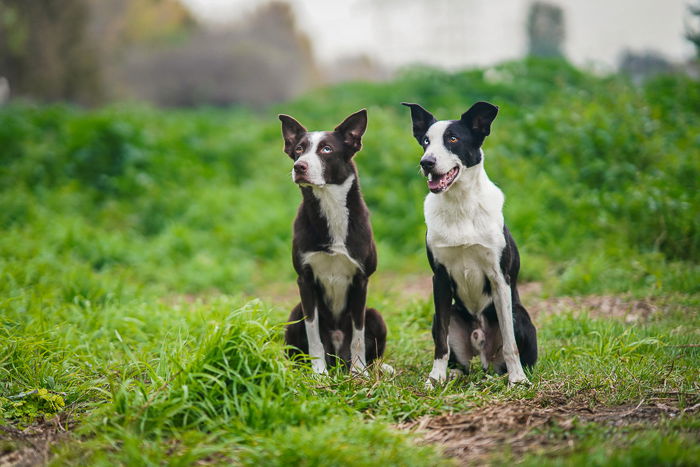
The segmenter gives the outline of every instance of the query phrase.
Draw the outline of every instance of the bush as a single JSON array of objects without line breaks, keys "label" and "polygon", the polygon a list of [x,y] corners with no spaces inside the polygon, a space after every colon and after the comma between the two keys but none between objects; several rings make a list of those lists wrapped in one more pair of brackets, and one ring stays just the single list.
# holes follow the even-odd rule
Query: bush
[{"label": "bush", "polygon": [[[20,104],[0,109],[0,142],[4,169],[0,174],[0,197],[6,209],[0,214],[0,225],[49,254],[86,261],[103,274],[125,269],[135,281],[186,293],[215,289],[226,292],[248,290],[254,282],[291,279],[290,261],[291,224],[299,199],[297,189],[289,181],[290,160],[282,153],[277,111],[293,114],[310,129],[329,129],[359,107],[369,107],[369,128],[356,160],[380,250],[380,269],[424,266],[422,201],[426,190],[417,165],[420,152],[410,133],[410,118],[399,101],[418,101],[440,118],[457,118],[475,99],[492,101],[502,109],[484,146],[488,174],[506,192],[506,219],[523,251],[524,279],[546,280],[560,291],[629,290],[632,283],[647,291],[667,288],[683,291],[697,274],[700,249],[698,206],[700,97],[700,84],[682,75],[660,76],[637,88],[622,76],[593,76],[559,60],[533,58],[489,68],[450,73],[423,68],[409,69],[391,83],[351,83],[323,89],[258,116],[242,109],[222,110],[162,111],[132,106],[118,106],[90,112],[60,106],[36,107]],[[680,280],[678,261],[686,265],[689,280]],[[608,281],[595,280],[613,270],[619,271]],[[70,243],[56,235],[72,231]]]}]

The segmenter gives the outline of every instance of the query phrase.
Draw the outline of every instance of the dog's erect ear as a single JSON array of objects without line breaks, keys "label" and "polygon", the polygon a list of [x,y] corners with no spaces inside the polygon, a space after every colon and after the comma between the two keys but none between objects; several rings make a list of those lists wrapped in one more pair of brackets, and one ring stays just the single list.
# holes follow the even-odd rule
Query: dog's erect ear
[{"label": "dog's erect ear", "polygon": [[421,140],[431,125],[437,121],[432,114],[418,104],[402,102],[402,104],[410,108],[413,126],[413,134],[417,141],[422,144]]},{"label": "dog's erect ear", "polygon": [[481,101],[476,103],[466,112],[461,116],[461,120],[472,132],[475,137],[475,143],[480,147],[485,137],[490,134],[490,127],[498,112],[498,107],[486,102]]},{"label": "dog's erect ear", "polygon": [[344,121],[335,128],[335,131],[341,134],[345,143],[352,148],[355,153],[361,149],[361,139],[367,127],[367,113],[366,109],[361,109],[361,110],[348,116]]},{"label": "dog's erect ear", "polygon": [[292,117],[281,113],[278,117],[282,123],[282,133],[284,141],[284,150],[290,157],[294,158],[293,153],[295,147],[303,136],[307,131],[299,122]]}]

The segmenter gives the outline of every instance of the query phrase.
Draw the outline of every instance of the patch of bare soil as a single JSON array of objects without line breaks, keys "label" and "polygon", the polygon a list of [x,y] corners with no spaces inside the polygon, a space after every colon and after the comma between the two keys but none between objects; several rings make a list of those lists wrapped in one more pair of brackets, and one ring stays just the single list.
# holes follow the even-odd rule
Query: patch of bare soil
[{"label": "patch of bare soil", "polygon": [[556,314],[571,311],[577,313],[585,313],[594,317],[620,319],[628,323],[632,323],[646,320],[653,315],[666,309],[669,305],[658,299],[651,298],[635,299],[621,295],[590,295],[577,297],[553,297],[549,298],[529,297],[525,304],[533,318],[546,314]]},{"label": "patch of bare soil", "polygon": [[[630,323],[646,320],[654,314],[665,311],[671,306],[662,299],[658,298],[637,299],[623,295],[592,295],[573,297],[568,296],[543,298],[542,294],[543,288],[541,283],[537,282],[518,283],[518,288],[524,304],[531,316],[535,320],[540,316],[567,312],[584,313],[594,317],[620,319]],[[416,299],[430,299],[432,292],[432,281],[430,275],[415,275],[401,277],[403,292],[401,296]]]},{"label": "patch of bare soil", "polygon": [[[517,284],[524,305],[535,322],[542,316],[570,312],[577,314],[585,313],[592,317],[619,319],[627,323],[644,322],[657,313],[664,313],[670,308],[680,306],[661,298],[650,298],[638,299],[624,295],[600,295],[549,297],[543,297],[543,285],[537,281]],[[380,290],[398,304],[417,300],[432,300],[432,276],[428,274],[394,274],[379,271],[372,279],[370,283],[371,290]],[[262,297],[266,302],[273,303],[283,308],[292,308],[299,300],[295,280],[268,284],[258,289],[256,295]],[[176,297],[181,301],[191,302],[198,298],[193,296]]]},{"label": "patch of bare soil", "polygon": [[[532,400],[522,400],[496,404],[462,413],[423,417],[416,420],[398,425],[398,428],[416,432],[424,444],[439,444],[445,454],[463,464],[483,463],[490,455],[508,450],[515,456],[540,450],[553,450],[570,447],[573,443],[571,432],[578,424],[594,422],[611,426],[624,426],[655,423],[665,418],[672,418],[680,415],[700,412],[700,400],[697,396],[683,409],[679,408],[677,398],[658,398],[633,404],[610,407],[591,407],[589,398],[567,398],[560,394],[551,393]],[[557,435],[551,436],[554,429]]]},{"label": "patch of bare soil", "polygon": [[12,426],[0,426],[0,467],[27,467],[47,464],[50,456],[50,448],[68,436],[68,432],[73,426],[66,415],[63,414],[52,419],[38,423],[21,430]]}]

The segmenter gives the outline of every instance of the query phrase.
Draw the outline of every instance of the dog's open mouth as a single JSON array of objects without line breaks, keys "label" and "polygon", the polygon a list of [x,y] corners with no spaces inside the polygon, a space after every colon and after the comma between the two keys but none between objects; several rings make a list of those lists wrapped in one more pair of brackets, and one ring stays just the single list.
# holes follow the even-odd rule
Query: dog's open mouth
[{"label": "dog's open mouth", "polygon": [[447,172],[441,175],[438,175],[431,173],[428,176],[428,186],[431,192],[435,193],[439,193],[446,190],[454,181],[459,173],[459,167],[455,166],[454,168]]}]

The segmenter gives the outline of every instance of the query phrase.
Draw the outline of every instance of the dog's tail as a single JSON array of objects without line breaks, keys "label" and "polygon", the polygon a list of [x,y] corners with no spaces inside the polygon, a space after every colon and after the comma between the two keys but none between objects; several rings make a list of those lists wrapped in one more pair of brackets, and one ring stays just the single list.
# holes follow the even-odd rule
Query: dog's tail
[{"label": "dog's tail", "polygon": [[520,356],[520,360],[522,365],[529,368],[535,365],[538,357],[537,338],[537,333],[535,328],[526,309],[519,303],[513,306],[515,325],[515,334],[516,342]]}]

